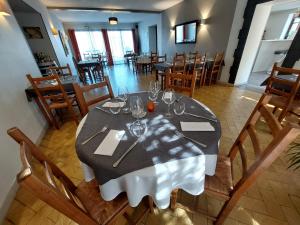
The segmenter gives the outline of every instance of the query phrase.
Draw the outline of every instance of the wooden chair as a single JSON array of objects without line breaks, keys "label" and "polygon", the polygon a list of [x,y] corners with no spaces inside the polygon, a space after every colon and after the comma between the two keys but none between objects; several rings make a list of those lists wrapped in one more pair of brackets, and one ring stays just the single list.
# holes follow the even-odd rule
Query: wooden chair
[{"label": "wooden chair", "polygon": [[95,58],[98,62],[99,64],[94,67],[93,67],[92,71],[94,78],[94,80],[101,80],[101,82],[104,78],[104,73],[103,64],[104,64],[102,60],[102,56],[99,54],[97,54],[97,58]]},{"label": "wooden chair", "polygon": [[58,67],[59,66],[53,67],[49,67],[49,69],[51,73],[52,74],[56,74],[61,77],[73,76],[72,72],[68,63],[66,66],[62,66]]},{"label": "wooden chair", "polygon": [[196,73],[190,74],[180,73],[176,73],[168,71],[166,75],[166,79],[165,84],[166,88],[170,88],[175,90],[175,91],[187,93],[189,97],[193,97],[194,89],[195,89]]},{"label": "wooden chair", "polygon": [[155,65],[158,61],[158,56],[156,52],[151,52],[150,60],[151,60],[150,68],[150,72],[152,72],[154,67],[154,63]]},{"label": "wooden chair", "polygon": [[[49,205],[65,215],[77,223],[83,225],[100,225],[112,224],[122,215],[131,221],[126,211],[130,208],[126,195],[122,194],[113,200],[108,202],[104,201],[101,197],[98,184],[95,180],[88,182],[83,181],[77,186],[53,163],[49,160],[35,144],[21,131],[17,128],[10,128],[8,133],[14,140],[20,144],[20,153],[22,168],[17,176],[17,180],[20,186],[33,193],[33,195],[42,200]],[[149,208],[146,207],[143,213],[139,216],[135,222],[136,223],[140,221]]]},{"label": "wooden chair", "polygon": [[[228,155],[219,155],[218,158],[215,175],[213,176],[206,176],[205,181],[205,192],[209,195],[223,199],[225,202],[221,210],[215,219],[214,225],[219,225],[223,224],[225,220],[235,206],[242,195],[254,184],[256,180],[278,157],[300,133],[300,130],[298,126],[288,125],[283,127],[274,115],[268,110],[267,105],[271,99],[271,95],[263,94],[233,145]],[[255,126],[260,119],[263,118],[267,126],[270,128],[272,136],[270,142],[263,148],[259,139],[258,130]],[[233,166],[233,162],[239,159],[241,160],[240,167],[241,171],[235,175],[241,175],[233,179],[234,171]],[[249,140],[253,150],[251,151],[245,149],[246,140]],[[175,202],[174,198],[176,198],[176,191],[173,192],[173,202]],[[240,157],[237,158],[238,152]],[[266,137],[264,135],[261,139]]]},{"label": "wooden chair", "polygon": [[166,55],[158,56],[157,57],[157,62],[159,63],[163,63],[167,61],[167,55],[165,54]]},{"label": "wooden chair", "polygon": [[191,60],[194,60],[196,57],[197,56],[199,55],[198,51],[194,52],[189,52],[189,56],[188,54],[189,58],[187,59]]},{"label": "wooden chair", "polygon": [[[295,99],[297,95],[300,85],[300,70],[290,68],[278,67],[276,63],[275,63],[272,70],[271,76],[269,77],[265,92],[273,95],[269,103],[274,106],[273,114],[274,112],[275,114],[278,108],[282,109],[279,115],[278,119],[281,123],[288,113],[296,114],[299,118],[299,116],[296,112],[300,109],[300,99]],[[282,79],[276,76],[279,73],[288,74],[292,74],[297,75],[297,79],[294,81]],[[284,87],[284,89],[281,89],[280,86]]]},{"label": "wooden chair", "polygon": [[184,74],[186,71],[186,58],[185,54],[177,54],[176,52],[175,58],[174,56],[172,71],[174,73],[180,73]]},{"label": "wooden chair", "polygon": [[207,75],[206,76],[209,87],[212,83],[216,83],[216,82],[221,71],[224,58],[224,54],[223,52],[221,53],[217,53],[214,59],[214,62],[212,67],[207,71]]},{"label": "wooden chair", "polygon": [[[102,82],[90,85],[87,85],[80,87],[78,83],[73,83],[73,85],[75,92],[77,100],[81,113],[82,117],[84,117],[89,111],[89,106],[93,105],[106,99],[113,98],[114,98],[114,96],[109,79],[108,77],[104,77],[104,81]],[[96,90],[97,89],[108,89],[105,91],[107,91],[104,95],[100,95],[87,101],[85,98],[84,93],[91,91],[96,91]],[[101,90],[97,90],[98,91],[100,91]]]},{"label": "wooden chair", "polygon": [[29,74],[26,75],[37,95],[42,104],[42,105],[45,110],[43,113],[47,117],[51,123],[50,125],[54,125],[59,130],[59,125],[55,117],[54,110],[58,111],[64,108],[68,109],[74,121],[78,124],[78,120],[76,115],[72,107],[72,105],[76,99],[72,96],[68,96],[63,87],[58,76],[59,75],[50,75],[52,76],[34,78]]},{"label": "wooden chair", "polygon": [[195,56],[193,66],[192,73],[195,73],[196,75],[196,83],[199,82],[199,86],[203,86],[205,71],[205,61],[206,55],[202,56],[199,54]]}]

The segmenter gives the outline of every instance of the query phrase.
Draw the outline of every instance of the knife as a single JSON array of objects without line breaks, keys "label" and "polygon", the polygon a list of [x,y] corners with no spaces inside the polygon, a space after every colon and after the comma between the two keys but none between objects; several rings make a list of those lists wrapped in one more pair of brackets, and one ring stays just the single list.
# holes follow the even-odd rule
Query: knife
[{"label": "knife", "polygon": [[131,150],[136,146],[139,141],[139,139],[137,139],[127,150],[113,165],[114,168],[118,167],[118,166],[120,163]]}]

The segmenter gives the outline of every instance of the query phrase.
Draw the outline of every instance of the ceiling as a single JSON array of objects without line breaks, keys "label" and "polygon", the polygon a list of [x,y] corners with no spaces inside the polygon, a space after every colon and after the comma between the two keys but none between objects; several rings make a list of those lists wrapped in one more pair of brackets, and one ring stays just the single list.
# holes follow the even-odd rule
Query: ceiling
[{"label": "ceiling", "polygon": [[36,11],[28,5],[21,0],[8,0],[8,2],[11,8],[14,12],[23,12],[32,13],[36,13]]},{"label": "ceiling", "polygon": [[108,17],[115,16],[117,17],[120,23],[136,23],[144,21],[149,21],[153,20],[156,16],[159,16],[157,14],[149,13],[144,13],[122,12],[105,11],[89,10],[65,10],[51,9],[50,12],[54,14],[57,18],[63,22],[87,23],[107,22],[108,18]]},{"label": "ceiling", "polygon": [[183,1],[184,0],[62,0],[42,0],[43,3],[48,7],[55,7],[53,8],[60,7],[83,8],[100,8],[109,9],[130,10],[137,10],[154,11],[159,12],[169,8]]}]

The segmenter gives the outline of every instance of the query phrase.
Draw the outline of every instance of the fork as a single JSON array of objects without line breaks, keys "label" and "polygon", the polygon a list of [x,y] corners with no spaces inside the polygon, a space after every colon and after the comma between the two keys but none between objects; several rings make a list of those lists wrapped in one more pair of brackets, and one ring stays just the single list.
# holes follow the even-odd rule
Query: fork
[{"label": "fork", "polygon": [[95,137],[101,133],[105,132],[107,130],[108,126],[107,125],[105,126],[99,131],[94,134],[90,137],[86,139],[86,140],[81,143],[83,145],[84,145],[94,138]]},{"label": "fork", "polygon": [[175,132],[177,136],[181,138],[185,138],[201,146],[202,147],[206,148],[208,146],[204,144],[193,139],[186,136],[180,132],[176,130]]}]

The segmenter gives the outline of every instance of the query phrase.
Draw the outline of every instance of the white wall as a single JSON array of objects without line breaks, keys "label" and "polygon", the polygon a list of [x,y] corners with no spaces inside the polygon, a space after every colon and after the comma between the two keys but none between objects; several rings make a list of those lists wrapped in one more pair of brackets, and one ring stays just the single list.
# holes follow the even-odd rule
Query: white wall
[{"label": "white wall", "polygon": [[281,8],[290,4],[299,4],[300,2],[299,0],[274,0],[272,1],[257,5],[253,18],[243,53],[239,67],[236,77],[234,85],[239,85],[246,84],[250,75],[252,69],[254,64],[257,53],[259,49],[260,44],[267,22],[273,7]]},{"label": "white wall", "polygon": [[50,15],[45,5],[44,5],[39,1],[41,0],[22,0],[25,2],[30,6],[40,13],[42,17],[47,31],[50,39],[54,48],[54,50],[58,59],[60,65],[65,65],[68,63],[71,67],[71,69],[74,74],[78,72],[75,68],[72,58],[70,47],[68,46],[70,54],[66,56],[61,44],[60,39],[58,35],[54,36],[51,31],[51,27],[53,27],[53,26],[64,33],[63,27],[61,22],[53,15]]},{"label": "white wall", "polygon": [[268,2],[266,3],[257,5],[256,8],[252,21],[251,25],[245,46],[242,58],[239,67],[236,77],[234,85],[241,85],[247,83],[249,77],[256,57],[257,52],[259,48],[260,44],[264,31],[266,25],[270,14],[273,3],[272,2]]},{"label": "white wall", "polygon": [[222,68],[222,73],[220,79],[221,82],[228,82],[230,76],[229,72],[234,60],[233,56],[238,43],[238,38],[239,32],[242,27],[244,21],[243,17],[246,5],[248,0],[238,0],[236,6],[234,17],[230,33],[229,39],[224,58],[225,65],[223,69]]},{"label": "white wall", "polygon": [[288,16],[296,10],[287,10],[285,11],[273,12],[271,13],[266,26],[265,31],[264,39],[267,40],[281,39],[285,38],[281,36],[286,27],[287,22],[289,26],[288,20],[290,23],[292,18],[288,18],[290,17]]},{"label": "white wall", "polygon": [[14,12],[14,14],[21,28],[26,27],[39,27],[44,38],[40,39],[27,39],[27,41],[33,53],[38,53],[42,52],[50,56],[53,60],[57,61],[57,58],[51,42],[45,27],[44,23],[40,14],[39,13],[23,12]]},{"label": "white wall", "polygon": [[278,60],[279,56],[274,54],[275,51],[285,50],[289,49],[292,43],[292,40],[263,40],[259,49],[254,66],[252,72],[270,71],[270,69],[277,60]]},{"label": "white wall", "polygon": [[[19,157],[19,147],[6,133],[7,129],[16,126],[23,130],[33,141],[37,141],[45,129],[46,122],[39,112],[34,103],[29,103],[26,98],[24,90],[28,84],[25,76],[27,73],[36,74],[41,74],[36,64],[30,49],[25,39],[13,14],[7,17],[0,16],[0,97],[0,141],[1,145],[0,158],[0,223],[6,213],[6,211],[10,204],[10,200],[14,197],[14,192],[9,191],[14,187],[16,175],[20,168]],[[3,4],[8,4],[5,0]]]},{"label": "white wall", "polygon": [[157,45],[158,53],[161,54],[163,53],[162,46],[162,27],[161,14],[157,14],[155,15],[151,15],[151,18],[150,18],[146,21],[141,22],[137,25],[139,25],[139,35],[141,50],[141,52],[147,52],[151,51],[149,49],[149,26],[157,25]]}]

